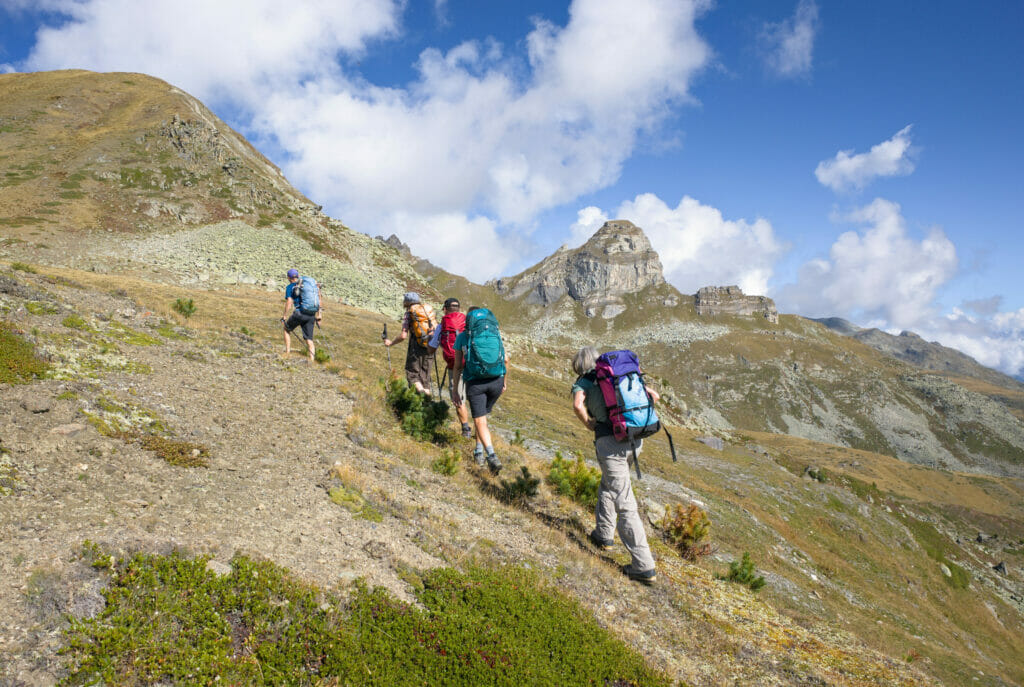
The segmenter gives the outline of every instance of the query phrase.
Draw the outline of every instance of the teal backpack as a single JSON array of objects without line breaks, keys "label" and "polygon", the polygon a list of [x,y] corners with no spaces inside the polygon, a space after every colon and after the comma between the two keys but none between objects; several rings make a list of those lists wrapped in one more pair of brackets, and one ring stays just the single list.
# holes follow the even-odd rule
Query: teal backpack
[{"label": "teal backpack", "polygon": [[469,381],[495,378],[505,374],[505,351],[499,329],[497,320],[491,311],[485,308],[479,308],[466,315],[467,351],[465,365],[464,378]]},{"label": "teal backpack", "polygon": [[316,282],[312,277],[306,276],[302,276],[299,281],[294,285],[292,293],[293,302],[298,302],[298,308],[304,315],[315,315],[320,309],[320,296],[318,286]]}]

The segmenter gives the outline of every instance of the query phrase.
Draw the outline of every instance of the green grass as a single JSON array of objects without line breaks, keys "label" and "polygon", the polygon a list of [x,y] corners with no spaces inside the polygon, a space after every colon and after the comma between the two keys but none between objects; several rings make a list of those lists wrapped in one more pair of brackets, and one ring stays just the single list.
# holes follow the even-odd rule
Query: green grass
[{"label": "green grass", "polygon": [[400,601],[384,590],[357,585],[345,606],[336,597],[300,581],[273,564],[236,556],[230,574],[218,576],[206,569],[207,559],[141,554],[119,561],[87,542],[87,555],[110,576],[105,608],[95,619],[73,620],[65,635],[69,673],[62,684],[149,684],[406,685],[576,684],[587,685],[668,685],[670,680],[650,669],[644,661],[583,612],[578,603],[547,587],[535,574],[519,568],[455,570],[441,569],[405,576],[414,582],[418,606]]},{"label": "green grass", "polygon": [[76,314],[70,314],[62,320],[62,325],[68,328],[86,331],[91,329],[83,318]]},{"label": "green grass", "polygon": [[955,589],[968,589],[972,577],[961,567],[948,559],[948,555],[954,552],[954,548],[958,548],[945,537],[930,523],[907,516],[901,516],[902,522],[910,529],[917,541],[931,559],[946,566],[951,571],[951,576],[943,576],[947,583]]},{"label": "green grass", "polygon": [[49,369],[49,364],[45,361],[36,356],[34,346],[15,332],[10,324],[0,321],[0,383],[9,384],[26,383],[32,380],[45,376]]},{"label": "green grass", "polygon": [[28,273],[37,274],[37,270],[36,270],[31,266],[27,264],[22,262],[17,261],[11,263],[10,267],[14,270],[21,271]]}]

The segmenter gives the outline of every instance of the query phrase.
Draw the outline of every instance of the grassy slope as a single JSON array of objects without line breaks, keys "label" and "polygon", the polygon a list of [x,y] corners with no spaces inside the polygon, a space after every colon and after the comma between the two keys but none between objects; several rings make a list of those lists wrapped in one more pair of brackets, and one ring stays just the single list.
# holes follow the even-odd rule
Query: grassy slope
[{"label": "grassy slope", "polygon": [[[652,441],[642,457],[648,478],[637,487],[643,501],[661,500],[674,483],[692,491],[711,512],[715,545],[728,559],[747,550],[770,581],[757,602],[722,600],[730,585],[710,582],[710,573],[721,571],[724,564],[706,560],[695,566],[678,560],[661,542],[654,545],[667,581],[663,585],[687,619],[683,625],[712,646],[694,646],[679,639],[672,651],[690,655],[692,661],[720,661],[720,651],[747,641],[785,654],[790,650],[781,639],[765,640],[766,624],[739,622],[736,613],[759,612],[767,605],[818,631],[814,662],[851,661],[840,649],[842,639],[823,642],[820,627],[846,631],[895,658],[924,656],[923,668],[950,685],[969,681],[977,669],[1019,684],[1024,678],[1020,664],[1022,616],[994,588],[1001,580],[987,568],[1001,555],[1016,572],[1024,561],[1019,543],[1010,551],[989,551],[966,541],[977,531],[997,533],[1004,542],[1024,531],[1024,486],[1011,480],[951,474],[903,463],[880,455],[768,434],[739,435],[721,454],[696,443],[691,431],[675,430],[682,461],[673,465],[662,440]],[[177,290],[139,280],[60,270],[46,270],[99,290],[122,288],[144,307],[195,329],[205,338],[244,326],[276,346],[278,294],[238,290],[229,296],[192,290],[198,313],[186,322],[170,309]],[[540,356],[553,370],[561,368],[561,381],[513,363],[509,390],[493,420],[499,431],[520,428],[529,440],[539,440],[550,450],[589,452],[587,437],[574,425],[567,400],[567,363]],[[377,347],[382,316],[334,305],[320,338],[341,378],[342,388],[375,395],[376,380],[387,367],[384,351]],[[394,431],[375,400],[352,423],[369,425],[389,452],[431,460],[432,449],[391,435]],[[940,571],[940,559],[965,569],[973,580],[965,590],[949,584]],[[798,478],[803,465],[823,466],[831,477],[823,484]],[[480,487],[465,474],[453,482],[471,494]],[[587,523],[590,514],[566,505],[570,520]],[[768,455],[747,447],[749,440],[766,449]],[[529,457],[538,472],[544,463]],[[220,310],[212,316],[215,296]]]}]

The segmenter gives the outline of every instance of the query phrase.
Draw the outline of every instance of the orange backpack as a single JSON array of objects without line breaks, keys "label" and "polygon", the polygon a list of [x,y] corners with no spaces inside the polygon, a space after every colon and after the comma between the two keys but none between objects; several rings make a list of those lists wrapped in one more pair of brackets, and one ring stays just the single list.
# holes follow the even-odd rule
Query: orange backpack
[{"label": "orange backpack", "polygon": [[436,320],[434,312],[431,306],[426,304],[418,303],[409,307],[409,325],[410,333],[416,342],[423,347],[427,347],[431,339],[436,324]]}]

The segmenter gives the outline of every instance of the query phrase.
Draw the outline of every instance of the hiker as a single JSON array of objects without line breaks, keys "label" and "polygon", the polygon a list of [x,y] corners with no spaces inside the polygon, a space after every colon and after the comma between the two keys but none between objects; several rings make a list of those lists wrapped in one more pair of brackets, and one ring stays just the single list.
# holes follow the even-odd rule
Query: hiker
[{"label": "hiker", "polygon": [[[637,440],[635,446],[629,441],[618,441],[614,435],[605,399],[599,386],[595,369],[599,356],[598,352],[592,345],[579,349],[572,360],[572,369],[578,376],[571,389],[574,412],[584,427],[594,432],[596,455],[602,472],[595,515],[596,527],[589,535],[590,541],[603,551],[612,548],[615,531],[633,559],[623,570],[631,580],[649,584],[655,580],[655,564],[632,490],[628,460],[634,450],[639,453],[643,440]],[[660,396],[652,389],[647,389],[651,402],[657,402]]]},{"label": "hiker", "polygon": [[470,408],[476,431],[476,445],[473,456],[479,466],[486,464],[495,475],[503,467],[495,454],[487,418],[497,400],[506,389],[506,375],[508,359],[500,333],[497,320],[490,310],[474,306],[466,312],[466,328],[457,336],[454,344],[455,354],[453,369],[453,403],[457,406],[462,404],[462,392],[459,384],[464,381],[465,396]]},{"label": "hiker", "polygon": [[[291,353],[291,343],[290,332],[300,326],[306,344],[309,362],[313,363],[315,359],[315,348],[313,340],[313,329],[322,319],[322,310],[318,284],[312,277],[300,276],[298,271],[293,268],[287,271],[288,284],[285,291],[285,301],[284,312],[281,320],[284,330],[285,356]],[[290,316],[288,309],[292,309]]]},{"label": "hiker", "polygon": [[415,292],[406,292],[403,298],[403,305],[405,312],[403,316],[401,333],[394,339],[384,338],[384,345],[388,347],[409,338],[409,343],[405,366],[406,380],[418,392],[431,398],[431,372],[432,352],[428,345],[437,323],[432,307],[422,303],[419,294]]},{"label": "hiker", "polygon": [[[455,349],[454,344],[458,334],[465,329],[466,316],[460,312],[461,306],[458,298],[450,297],[444,301],[444,314],[429,344],[430,348],[434,351],[441,347],[443,357],[446,364],[449,392],[454,404],[455,392],[455,379],[453,370],[455,361]],[[455,405],[456,413],[462,429],[462,436],[467,438],[472,436],[473,432],[472,428],[468,421],[468,413],[465,402]],[[459,395],[460,399],[465,398],[465,387],[464,380],[460,380]]]}]

